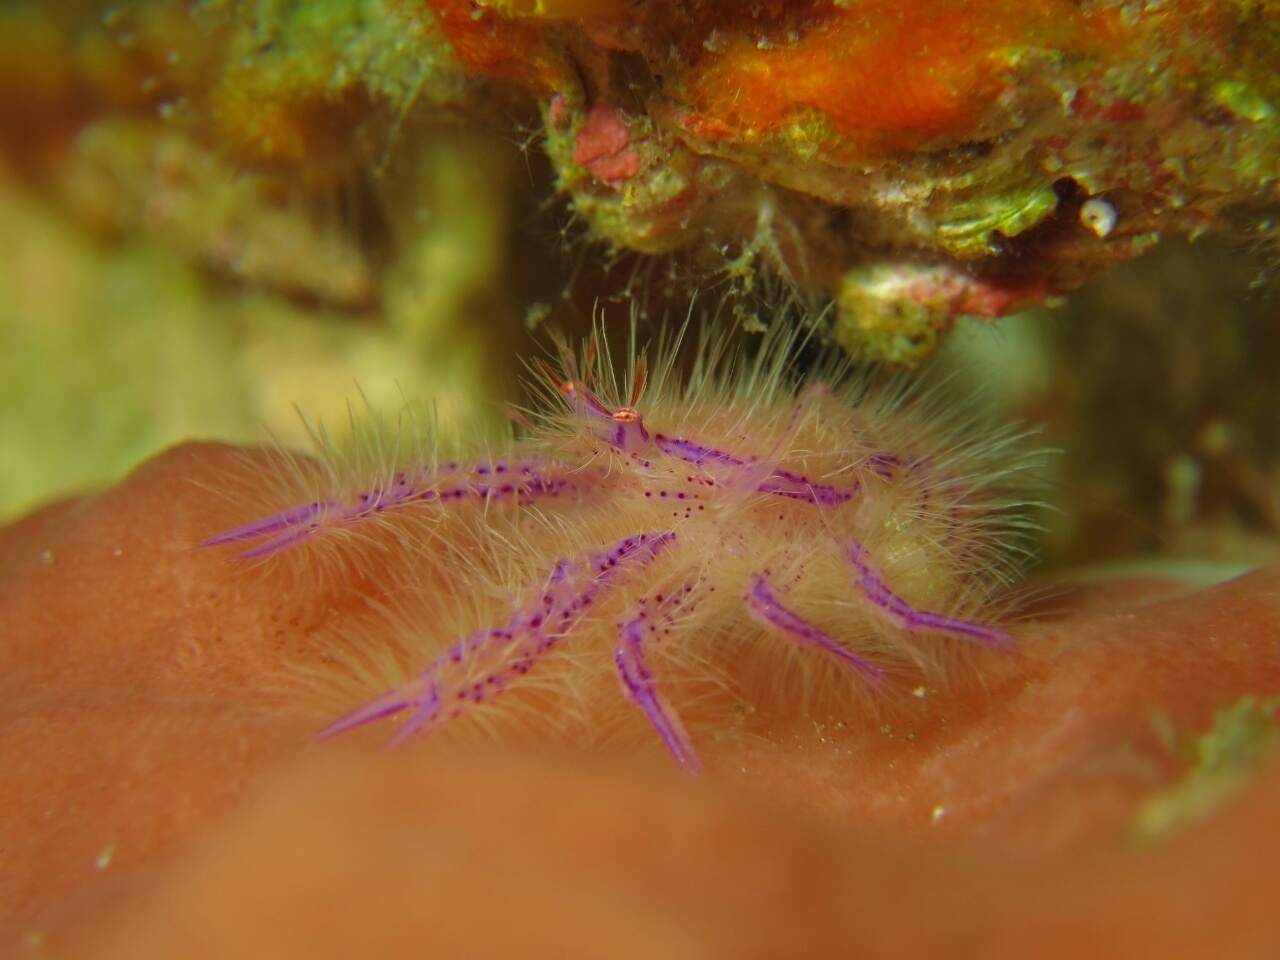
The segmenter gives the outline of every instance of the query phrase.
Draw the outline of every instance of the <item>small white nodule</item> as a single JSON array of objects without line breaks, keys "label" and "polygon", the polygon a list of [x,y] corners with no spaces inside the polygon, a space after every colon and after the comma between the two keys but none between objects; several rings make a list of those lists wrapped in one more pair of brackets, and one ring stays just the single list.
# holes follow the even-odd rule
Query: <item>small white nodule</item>
[{"label": "small white nodule", "polygon": [[1082,224],[1100,238],[1108,236],[1114,228],[1118,219],[1118,214],[1114,206],[1104,199],[1095,197],[1085,201],[1080,210],[1079,217]]}]

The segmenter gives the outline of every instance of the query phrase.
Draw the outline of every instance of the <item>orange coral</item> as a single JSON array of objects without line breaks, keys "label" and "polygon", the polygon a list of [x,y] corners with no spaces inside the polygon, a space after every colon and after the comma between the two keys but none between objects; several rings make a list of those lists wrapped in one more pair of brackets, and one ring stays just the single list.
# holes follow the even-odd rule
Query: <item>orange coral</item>
[{"label": "orange coral", "polygon": [[481,6],[471,0],[430,0],[423,5],[432,13],[439,28],[464,66],[475,73],[512,80],[540,92],[555,91],[563,88],[569,80],[568,68],[554,52],[545,26],[506,17],[493,9]]},{"label": "orange coral", "polygon": [[1035,5],[996,0],[924,0],[906,5],[894,0],[866,0],[839,11],[790,42],[773,44],[741,30],[710,47],[683,82],[684,99],[699,112],[712,116],[736,134],[771,132],[804,117],[810,107],[829,119],[847,141],[907,150],[940,138],[965,138],[975,127],[1005,87],[1002,77],[1019,45],[1059,47],[1080,39],[1083,27],[1105,27],[1102,16],[1089,16],[1065,0],[1045,0]]}]

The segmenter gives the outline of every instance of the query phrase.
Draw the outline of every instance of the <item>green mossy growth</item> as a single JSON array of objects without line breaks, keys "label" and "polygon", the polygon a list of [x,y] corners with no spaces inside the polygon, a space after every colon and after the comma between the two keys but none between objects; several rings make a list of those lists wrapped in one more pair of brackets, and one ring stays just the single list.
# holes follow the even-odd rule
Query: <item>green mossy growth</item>
[{"label": "green mossy growth", "polygon": [[1135,835],[1141,842],[1158,839],[1181,827],[1204,818],[1217,809],[1247,783],[1258,760],[1275,746],[1276,734],[1276,713],[1280,706],[1280,696],[1263,700],[1247,695],[1229,707],[1219,710],[1210,729],[1199,737],[1180,736],[1172,730],[1166,731],[1171,748],[1184,755],[1191,764],[1191,769],[1182,781],[1148,799],[1139,810],[1133,825]]}]

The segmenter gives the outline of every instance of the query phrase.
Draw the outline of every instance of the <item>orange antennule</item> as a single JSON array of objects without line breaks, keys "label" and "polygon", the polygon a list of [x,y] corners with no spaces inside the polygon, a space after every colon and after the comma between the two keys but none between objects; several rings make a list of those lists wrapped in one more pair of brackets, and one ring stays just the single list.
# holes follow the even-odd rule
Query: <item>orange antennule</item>
[{"label": "orange antennule", "polygon": [[647,379],[647,357],[643,355],[638,358],[635,368],[635,371],[629,405],[634,408],[638,407]]}]

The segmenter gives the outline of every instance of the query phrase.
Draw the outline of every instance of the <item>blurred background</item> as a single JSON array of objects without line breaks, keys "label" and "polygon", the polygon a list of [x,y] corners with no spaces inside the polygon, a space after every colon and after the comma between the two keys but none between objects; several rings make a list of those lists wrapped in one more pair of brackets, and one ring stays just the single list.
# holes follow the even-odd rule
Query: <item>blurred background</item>
[{"label": "blurred background", "polygon": [[[926,317],[932,358],[906,357],[933,377],[949,368],[986,389],[1005,417],[1038,425],[1058,456],[1044,557],[1059,565],[1159,556],[1250,565],[1276,555],[1280,536],[1280,347],[1268,169],[1210,185],[1237,205],[1213,210],[1212,231],[1144,221],[1118,244],[1115,217],[1140,219],[1139,200],[1057,171],[1048,208],[1001,219],[1000,251],[874,236],[858,203],[804,188],[793,168],[804,158],[777,147],[761,162],[721,146],[692,149],[689,132],[668,152],[652,85],[671,77],[633,63],[646,52],[623,3],[394,3],[389,0],[287,0],[120,3],[8,0],[0,6],[0,522],[115,480],[159,450],[189,438],[305,444],[297,411],[337,424],[360,390],[376,408],[395,410],[408,398],[434,400],[444,423],[501,418],[500,402],[520,401],[524,359],[545,349],[547,326],[582,332],[597,312],[608,329],[624,330],[639,310],[642,334],[693,309],[750,334],[768,322],[811,323],[868,362],[896,359],[840,332],[861,315],[849,285],[864,261],[898,272],[947,269],[984,291],[1040,291],[979,309],[971,293]],[[1228,172],[1245,170],[1274,132],[1274,111],[1262,92],[1235,78],[1196,88],[1226,105],[1193,123],[1243,146],[1220,161]],[[656,233],[650,198],[689,156],[701,190],[724,197]],[[690,3],[710,39],[735,25],[711,3]],[[795,266],[811,252],[840,248],[813,282]],[[837,16],[822,3],[778,3],[780,17]],[[937,130],[891,148],[937,158]],[[555,79],[568,49],[580,66],[575,93]],[[602,112],[606,89],[629,90],[628,112]],[[789,214],[788,231],[760,232],[775,205]],[[893,302],[895,316],[919,313],[910,297]],[[485,34],[459,34],[459,23],[489,24]],[[818,157],[845,155],[823,141]]]}]

